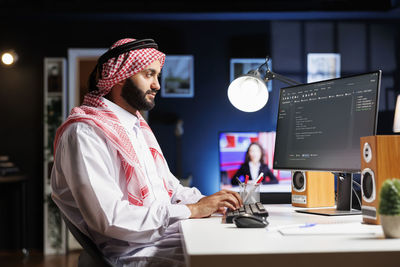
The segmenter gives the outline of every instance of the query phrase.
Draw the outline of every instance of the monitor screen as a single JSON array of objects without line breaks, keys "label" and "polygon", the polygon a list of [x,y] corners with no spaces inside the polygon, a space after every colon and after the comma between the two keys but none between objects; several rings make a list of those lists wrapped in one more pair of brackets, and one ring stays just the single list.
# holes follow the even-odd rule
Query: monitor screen
[{"label": "monitor screen", "polygon": [[[260,192],[276,192],[278,193],[291,191],[291,175],[290,171],[275,170],[271,167],[274,155],[275,137],[275,132],[258,132],[219,132],[219,163],[221,182],[221,188],[224,189],[228,188],[236,191],[237,179],[244,181],[245,175],[249,175],[250,179],[257,179],[260,172],[264,172],[264,177]],[[256,150],[260,152],[257,160],[247,152],[250,146],[255,146],[261,150],[252,147],[251,151]],[[252,163],[248,163],[253,160],[258,167],[254,168]],[[250,172],[250,164],[252,167]]]},{"label": "monitor screen", "polygon": [[381,75],[381,71],[334,79],[282,88],[280,92],[274,162],[273,169],[308,170],[316,170],[346,172],[360,172],[361,167],[360,154],[360,137],[373,135],[376,133],[378,102]]}]

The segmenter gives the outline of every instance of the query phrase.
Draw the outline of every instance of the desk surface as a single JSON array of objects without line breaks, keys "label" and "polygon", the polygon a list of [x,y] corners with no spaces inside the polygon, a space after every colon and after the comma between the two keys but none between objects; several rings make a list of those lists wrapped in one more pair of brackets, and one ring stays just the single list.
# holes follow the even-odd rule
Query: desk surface
[{"label": "desk surface", "polygon": [[[385,239],[380,225],[373,225],[363,224],[361,215],[341,216],[325,216],[305,214],[295,212],[295,208],[289,205],[265,205],[269,213],[268,220],[270,224],[267,228],[259,229],[239,229],[233,224],[221,224],[222,217],[216,216],[204,219],[195,219],[182,221],[181,228],[186,259],[189,266],[266,266],[266,262],[270,266],[312,266],[311,262],[323,264],[323,266],[363,266],[384,266],[400,266],[400,239]],[[315,226],[303,228],[303,224],[316,224]]]}]

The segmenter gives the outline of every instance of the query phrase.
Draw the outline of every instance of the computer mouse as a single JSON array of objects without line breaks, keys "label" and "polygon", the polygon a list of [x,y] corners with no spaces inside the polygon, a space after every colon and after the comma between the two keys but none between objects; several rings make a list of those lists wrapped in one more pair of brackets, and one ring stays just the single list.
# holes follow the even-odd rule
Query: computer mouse
[{"label": "computer mouse", "polygon": [[235,216],[233,219],[233,221],[238,228],[263,228],[267,226],[269,224],[267,220],[257,216],[249,214],[243,214],[241,215]]}]

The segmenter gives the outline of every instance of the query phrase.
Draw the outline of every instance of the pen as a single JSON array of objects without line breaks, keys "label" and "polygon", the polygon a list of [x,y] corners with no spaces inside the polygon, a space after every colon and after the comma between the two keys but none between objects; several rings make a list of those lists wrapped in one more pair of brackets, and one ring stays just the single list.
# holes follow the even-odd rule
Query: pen
[{"label": "pen", "polygon": [[246,175],[245,178],[245,183],[246,185],[249,179],[249,175]]},{"label": "pen", "polygon": [[265,173],[261,172],[258,177],[256,181],[258,181],[256,183],[258,184],[259,182],[260,184],[263,179],[263,174]]},{"label": "pen", "polygon": [[242,185],[242,183],[240,179],[239,180],[238,176],[236,176],[237,182],[238,180],[239,185]]},{"label": "pen", "polygon": [[300,227],[298,228],[303,228],[312,227],[316,225],[316,223],[307,223],[303,225],[298,226]]}]

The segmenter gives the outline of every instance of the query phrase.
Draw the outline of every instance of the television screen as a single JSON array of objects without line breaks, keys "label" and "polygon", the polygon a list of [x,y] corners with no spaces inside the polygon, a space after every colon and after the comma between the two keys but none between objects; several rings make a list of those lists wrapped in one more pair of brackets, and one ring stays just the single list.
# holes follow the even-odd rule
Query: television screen
[{"label": "television screen", "polygon": [[243,182],[247,174],[250,179],[256,180],[259,176],[260,172],[264,174],[261,188],[261,192],[291,192],[291,171],[274,170],[272,167],[273,163],[275,140],[275,132],[219,132],[219,163],[221,182],[221,189],[229,189],[238,191],[237,184],[237,179]]}]

